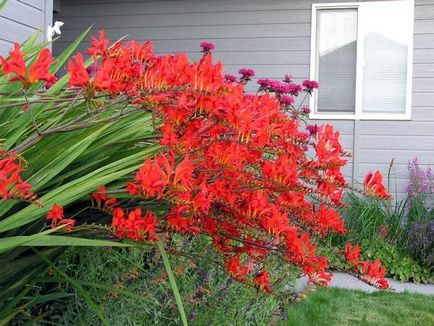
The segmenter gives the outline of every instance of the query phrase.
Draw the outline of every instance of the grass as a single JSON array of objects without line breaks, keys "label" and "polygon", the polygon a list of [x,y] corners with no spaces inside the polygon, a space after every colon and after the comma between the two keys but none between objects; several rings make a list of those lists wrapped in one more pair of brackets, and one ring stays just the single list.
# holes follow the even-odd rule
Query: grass
[{"label": "grass", "polygon": [[280,325],[307,325],[311,326],[320,325],[373,325],[377,326],[386,325],[434,325],[434,296],[427,296],[409,293],[397,293],[381,292],[372,294],[368,294],[363,292],[332,288],[322,288],[311,294],[304,300],[296,303],[288,310],[288,320]]}]

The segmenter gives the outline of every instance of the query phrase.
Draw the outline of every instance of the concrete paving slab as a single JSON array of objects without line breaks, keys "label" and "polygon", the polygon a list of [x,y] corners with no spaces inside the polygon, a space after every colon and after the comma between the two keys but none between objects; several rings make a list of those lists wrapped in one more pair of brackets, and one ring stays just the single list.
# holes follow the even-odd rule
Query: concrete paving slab
[{"label": "concrete paving slab", "polygon": [[[333,274],[333,278],[329,285],[331,287],[348,289],[355,290],[359,290],[368,293],[372,293],[380,290],[375,287],[369,285],[355,277],[345,273],[337,272]],[[394,292],[398,292],[398,293],[407,291],[417,293],[428,295],[434,295],[434,284],[424,285],[426,284],[402,283],[393,279],[388,278],[389,283],[392,288]],[[308,282],[308,277],[300,277],[296,282],[295,289],[296,293],[300,293],[307,286]]]}]

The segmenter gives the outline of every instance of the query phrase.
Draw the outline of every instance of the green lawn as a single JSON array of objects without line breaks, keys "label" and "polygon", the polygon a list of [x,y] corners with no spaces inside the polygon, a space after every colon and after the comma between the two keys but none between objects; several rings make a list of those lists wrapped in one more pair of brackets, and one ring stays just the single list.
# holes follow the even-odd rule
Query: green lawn
[{"label": "green lawn", "polygon": [[288,320],[280,325],[300,325],[305,326],[325,325],[329,326],[334,325],[397,325],[401,326],[424,325],[434,325],[434,296],[427,296],[409,293],[395,293],[385,292],[370,294],[358,291],[354,291],[332,288],[322,288],[312,293],[305,299],[294,304],[289,310]]}]

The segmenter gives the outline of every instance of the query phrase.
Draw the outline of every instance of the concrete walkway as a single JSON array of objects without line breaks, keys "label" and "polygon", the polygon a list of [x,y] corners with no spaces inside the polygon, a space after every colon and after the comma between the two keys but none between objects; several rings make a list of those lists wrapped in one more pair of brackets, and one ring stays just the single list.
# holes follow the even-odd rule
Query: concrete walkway
[{"label": "concrete walkway", "polygon": [[[347,289],[358,290],[363,291],[368,293],[372,293],[380,290],[363,282],[357,278],[351,275],[345,273],[335,272],[332,280],[329,284],[330,287],[342,288]],[[434,285],[432,284],[427,285],[423,284],[406,283],[402,283],[398,281],[388,278],[389,283],[393,290],[393,292],[403,292],[405,291],[418,293],[428,295],[434,295]],[[308,277],[303,277],[298,279],[296,283],[296,292],[298,293],[302,291],[307,285]]]}]

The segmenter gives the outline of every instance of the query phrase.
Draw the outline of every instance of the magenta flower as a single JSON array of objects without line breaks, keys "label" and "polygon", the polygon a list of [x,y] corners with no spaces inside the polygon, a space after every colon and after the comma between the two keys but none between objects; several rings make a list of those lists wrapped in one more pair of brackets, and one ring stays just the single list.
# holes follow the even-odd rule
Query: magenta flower
[{"label": "magenta flower", "polygon": [[314,124],[316,125],[307,125],[306,128],[309,132],[311,136],[316,136],[316,134],[317,134],[319,130],[318,125]]},{"label": "magenta flower", "polygon": [[288,93],[289,93],[294,96],[298,96],[300,94],[298,93],[302,91],[302,86],[297,84],[291,83],[293,84],[288,84]]},{"label": "magenta flower", "polygon": [[288,83],[288,84],[292,83],[293,79],[292,75],[288,74],[287,73],[284,77],[283,82]]},{"label": "magenta flower", "polygon": [[47,89],[51,88],[59,79],[58,75],[56,74],[57,75],[53,75],[53,77],[44,84],[44,88]]},{"label": "magenta flower", "polygon": [[233,75],[229,74],[225,74],[223,78],[226,83],[234,83],[238,81],[237,77]]},{"label": "magenta flower", "polygon": [[305,106],[301,108],[302,112],[305,114],[309,114],[311,111],[309,107],[307,106]]},{"label": "magenta flower", "polygon": [[242,77],[253,77],[255,74],[253,69],[249,69],[243,68],[239,70],[238,73],[242,75]]},{"label": "magenta flower", "polygon": [[259,90],[268,90],[270,87],[273,81],[269,79],[258,79],[257,82],[258,85],[259,83]]},{"label": "magenta flower", "polygon": [[280,98],[280,103],[285,106],[287,106],[291,105],[295,101],[293,97],[291,96],[285,95]]},{"label": "magenta flower", "polygon": [[319,83],[315,81],[311,80],[306,80],[303,82],[303,86],[304,86],[306,91],[310,93],[314,90],[312,89],[317,89],[319,87]]},{"label": "magenta flower", "polygon": [[213,43],[207,42],[203,42],[199,44],[202,49],[201,53],[202,51],[205,54],[207,54],[211,52],[211,51],[215,49],[215,45]]}]

